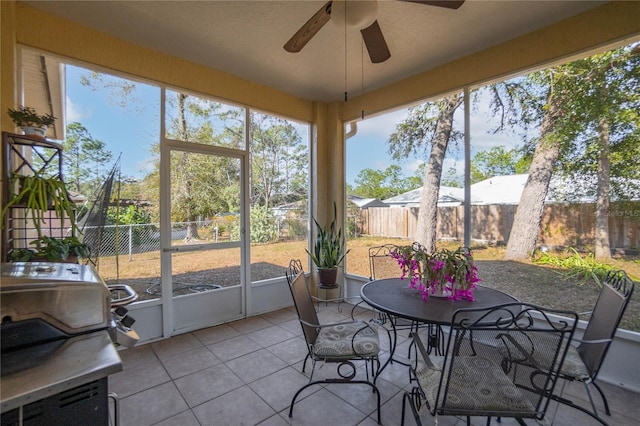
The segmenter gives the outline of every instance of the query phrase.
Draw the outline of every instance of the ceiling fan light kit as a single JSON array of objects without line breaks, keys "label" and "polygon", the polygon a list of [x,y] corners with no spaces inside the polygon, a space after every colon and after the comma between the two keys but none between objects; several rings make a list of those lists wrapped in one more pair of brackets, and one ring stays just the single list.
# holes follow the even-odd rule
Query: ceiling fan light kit
[{"label": "ceiling fan light kit", "polygon": [[[360,30],[372,63],[380,63],[389,59],[391,55],[377,19],[378,4],[376,0],[347,1],[337,0],[328,2],[309,19],[293,36],[284,46],[285,50],[292,53],[300,52],[303,48],[330,19],[343,28],[352,27]],[[457,9],[463,4],[465,0],[433,0],[429,1],[413,0],[399,0],[424,5],[441,7],[451,9]]]},{"label": "ceiling fan light kit", "polygon": [[331,8],[330,20],[341,28],[345,26],[356,28],[361,30],[368,27],[376,21],[378,5],[376,0],[351,1],[333,0]]}]

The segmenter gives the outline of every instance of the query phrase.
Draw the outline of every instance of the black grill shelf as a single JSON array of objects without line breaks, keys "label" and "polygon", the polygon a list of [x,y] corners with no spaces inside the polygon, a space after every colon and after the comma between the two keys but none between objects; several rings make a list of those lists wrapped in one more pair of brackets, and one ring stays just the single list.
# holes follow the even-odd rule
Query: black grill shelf
[{"label": "black grill shelf", "polygon": [[[107,426],[109,422],[108,395],[108,377],[87,383],[22,407],[23,425],[28,426],[43,426],[60,425],[71,426],[102,425]],[[1,414],[0,419],[1,426],[19,426],[20,408]]]}]

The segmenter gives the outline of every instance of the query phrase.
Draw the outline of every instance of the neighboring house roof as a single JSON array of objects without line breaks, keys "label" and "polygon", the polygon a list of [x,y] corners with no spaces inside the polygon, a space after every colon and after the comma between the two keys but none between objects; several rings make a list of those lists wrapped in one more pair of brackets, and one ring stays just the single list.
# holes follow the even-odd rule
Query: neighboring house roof
[{"label": "neighboring house roof", "polygon": [[349,195],[346,197],[360,208],[379,207],[389,207],[389,205],[375,198],[365,198],[353,195]]},{"label": "neighboring house roof", "polygon": [[[496,176],[471,185],[471,205],[510,204],[514,205],[519,203],[523,190],[528,178],[528,174],[516,174],[518,175]],[[595,176],[586,176],[571,179],[558,177],[552,178],[546,199],[548,203],[560,202],[589,203],[595,202],[595,197],[597,180]],[[401,207],[415,207],[419,206],[422,188],[418,188],[382,201],[392,206]],[[464,203],[464,189],[451,187],[441,186],[439,194],[438,205],[443,206],[459,205]],[[627,196],[634,200],[640,200],[640,183],[632,180],[632,185],[639,189],[627,191]],[[617,179],[613,178],[611,182],[615,183]]]},{"label": "neighboring house roof", "polygon": [[496,176],[471,185],[472,204],[486,205],[495,204],[518,204],[523,190],[528,178],[528,174],[516,174],[518,175]]},{"label": "neighboring house roof", "polygon": [[[421,187],[387,199],[383,200],[383,202],[393,207],[419,207],[422,191],[422,187]],[[438,205],[445,206],[459,205],[464,202],[464,188],[441,186],[439,192]],[[474,198],[472,193],[472,195],[472,201]]]}]

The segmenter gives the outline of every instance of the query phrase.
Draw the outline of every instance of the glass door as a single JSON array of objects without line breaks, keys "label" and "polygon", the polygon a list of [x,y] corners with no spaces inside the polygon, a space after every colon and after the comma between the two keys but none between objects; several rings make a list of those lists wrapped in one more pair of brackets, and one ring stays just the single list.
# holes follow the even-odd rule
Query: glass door
[{"label": "glass door", "polygon": [[244,239],[244,209],[243,186],[244,152],[230,149],[178,141],[168,141],[163,145],[162,158],[164,168],[165,190],[164,216],[162,220],[162,270],[165,335],[176,334],[244,317],[245,313],[245,276],[243,243]]}]

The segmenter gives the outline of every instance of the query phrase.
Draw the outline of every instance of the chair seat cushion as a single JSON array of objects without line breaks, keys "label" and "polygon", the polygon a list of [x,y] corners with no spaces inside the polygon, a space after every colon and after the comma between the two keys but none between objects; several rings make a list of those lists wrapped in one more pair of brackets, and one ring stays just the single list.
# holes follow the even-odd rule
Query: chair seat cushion
[{"label": "chair seat cushion", "polygon": [[[445,357],[429,357],[436,368],[429,368],[423,363],[419,363],[416,374],[420,386],[425,394],[430,407],[441,413],[458,410],[463,412],[488,413],[508,413],[531,412],[533,408],[529,400],[525,397],[504,372],[502,368],[491,360],[481,356],[456,356],[448,385],[445,377],[437,405],[436,400]],[[445,388],[447,393],[445,402]]]},{"label": "chair seat cushion", "polygon": [[[588,380],[590,376],[586,366],[583,361],[576,347],[570,344],[561,368],[560,373],[576,380]],[[535,350],[533,342],[521,333],[510,333],[510,335],[527,353],[530,358],[544,368],[549,368],[551,363],[550,354],[542,350]],[[513,357],[523,364],[527,364],[526,360],[521,359],[520,352],[509,340],[502,340],[503,345],[499,348],[502,355],[510,359]],[[542,348],[551,347],[555,344],[550,338],[543,336],[537,336],[538,343]],[[565,349],[567,343],[563,341],[560,351],[560,355]]]},{"label": "chair seat cushion", "polygon": [[355,322],[335,325],[321,328],[315,342],[314,349],[315,356],[319,358],[337,358],[368,357],[376,356],[380,350],[379,336],[376,329],[363,322]]},{"label": "chair seat cushion", "polygon": [[589,373],[576,347],[569,344],[569,348],[568,350],[561,368],[561,374],[571,377],[577,380],[586,380],[590,378]]}]

